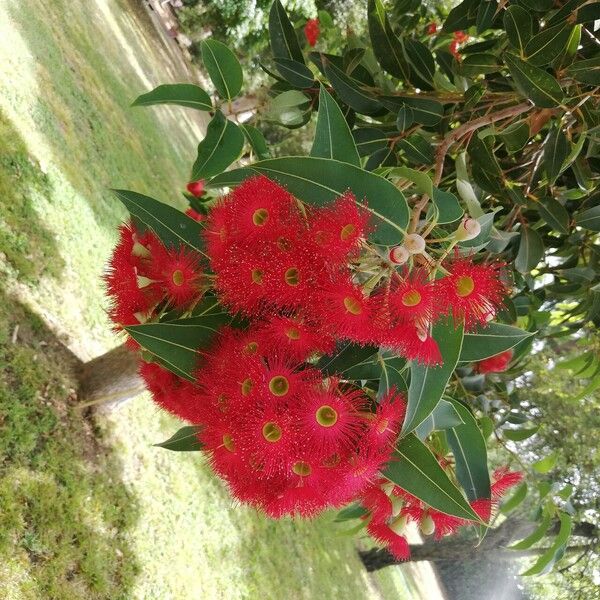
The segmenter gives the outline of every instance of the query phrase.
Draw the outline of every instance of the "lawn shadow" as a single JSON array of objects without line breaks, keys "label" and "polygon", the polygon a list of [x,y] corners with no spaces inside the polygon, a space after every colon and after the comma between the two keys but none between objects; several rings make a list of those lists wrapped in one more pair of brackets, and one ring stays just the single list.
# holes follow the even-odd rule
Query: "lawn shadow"
[{"label": "lawn shadow", "polygon": [[57,278],[64,267],[64,262],[59,252],[55,239],[34,207],[36,197],[50,197],[52,193],[51,183],[38,164],[28,151],[24,141],[9,120],[0,111],[0,251],[18,278],[28,281],[36,281],[41,275],[48,274]]},{"label": "lawn shadow", "polygon": [[0,291],[0,493],[0,577],[3,597],[69,599],[107,598],[129,598],[139,567],[128,536],[139,516],[137,501],[122,480],[122,463],[115,451],[104,443],[90,411],[83,411],[77,407],[75,374],[80,364],[78,359],[65,347],[38,317],[17,301]]}]

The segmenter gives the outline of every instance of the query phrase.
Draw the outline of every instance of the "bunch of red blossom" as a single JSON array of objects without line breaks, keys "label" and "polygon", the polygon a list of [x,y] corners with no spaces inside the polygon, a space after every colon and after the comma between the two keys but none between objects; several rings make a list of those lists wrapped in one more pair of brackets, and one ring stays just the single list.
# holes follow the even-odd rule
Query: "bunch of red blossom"
[{"label": "bunch of red blossom", "polygon": [[320,24],[318,19],[314,18],[315,19],[309,19],[306,23],[304,29],[305,36],[309,45],[314,48],[318,40],[320,33]]}]

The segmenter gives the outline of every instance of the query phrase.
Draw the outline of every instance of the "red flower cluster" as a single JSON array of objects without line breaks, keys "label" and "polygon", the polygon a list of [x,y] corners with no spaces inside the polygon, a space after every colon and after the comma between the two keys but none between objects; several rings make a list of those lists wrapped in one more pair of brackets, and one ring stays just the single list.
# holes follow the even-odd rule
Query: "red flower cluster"
[{"label": "red flower cluster", "polygon": [[513,357],[513,350],[509,350],[483,360],[476,363],[475,367],[478,372],[483,374],[488,373],[506,371]]},{"label": "red flower cluster", "polygon": [[146,322],[156,313],[158,307],[167,308],[183,308],[202,295],[205,283],[202,268],[200,255],[183,248],[166,248],[152,232],[138,233],[130,222],[119,227],[119,241],[110,260],[105,278],[108,293],[112,301],[110,316],[118,330],[128,325],[135,325]]},{"label": "red flower cluster", "polygon": [[[361,503],[369,512],[364,518],[370,519],[366,529],[374,539],[387,546],[390,552],[399,560],[407,560],[410,555],[409,545],[404,534],[407,526],[411,522],[415,523],[424,535],[434,535],[436,539],[455,533],[458,528],[476,522],[444,514],[430,507],[398,486],[382,478],[380,481],[366,489],[361,496]],[[509,471],[507,466],[495,471],[492,477],[491,492],[491,499],[480,499],[471,503],[473,510],[483,521],[488,522],[499,500],[509,488],[519,483],[523,477],[522,473]]]},{"label": "red flower cluster", "polygon": [[318,19],[314,18],[307,21],[304,29],[305,36],[309,45],[314,48],[318,40],[320,33],[320,25]]},{"label": "red flower cluster", "polygon": [[452,42],[450,44],[449,50],[457,60],[461,60],[462,56],[458,50],[459,45],[464,43],[469,40],[469,35],[464,33],[463,31],[455,31],[454,33]]},{"label": "red flower cluster", "polygon": [[323,209],[303,206],[283,188],[265,177],[259,176],[246,181],[212,209],[207,221],[205,237],[212,268],[216,275],[215,287],[223,303],[235,312],[241,312],[249,316],[280,314],[291,314],[313,332],[313,337],[324,339],[342,338],[361,343],[370,343],[391,348],[406,357],[431,365],[440,363],[441,358],[437,344],[430,334],[431,326],[439,318],[452,314],[456,322],[463,321],[468,330],[492,320],[507,291],[497,264],[477,265],[468,259],[457,259],[449,267],[452,273],[440,279],[432,279],[428,270],[422,269],[393,273],[392,278],[369,293],[360,284],[360,254],[368,230],[369,212],[357,204],[352,194],[347,193]]},{"label": "red flower cluster", "polygon": [[[272,323],[258,324],[243,332],[230,329],[224,330],[197,375],[197,388],[181,392],[188,395],[187,405],[197,407],[198,413],[190,416],[204,427],[199,436],[209,454],[212,467],[228,484],[234,497],[256,507],[272,517],[296,514],[312,516],[326,508],[341,506],[355,497],[376,479],[379,470],[389,459],[404,416],[405,403],[398,394],[390,393],[372,411],[369,399],[360,391],[342,384],[337,378],[324,379],[320,370],[299,361],[307,353],[273,342],[273,332],[280,328],[290,332],[296,325],[279,321],[274,328]],[[180,408],[174,403],[171,407],[176,411]]]}]

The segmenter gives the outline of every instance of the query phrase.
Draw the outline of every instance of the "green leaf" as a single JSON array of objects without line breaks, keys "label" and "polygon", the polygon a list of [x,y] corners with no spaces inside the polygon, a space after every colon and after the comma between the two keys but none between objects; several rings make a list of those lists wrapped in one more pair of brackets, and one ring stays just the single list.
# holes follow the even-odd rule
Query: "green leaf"
[{"label": "green leaf", "polygon": [[572,63],[567,69],[567,74],[575,79],[576,81],[596,86],[600,85],[600,56],[596,56],[596,57]]},{"label": "green leaf", "polygon": [[469,14],[473,4],[472,0],[464,0],[459,5],[453,8],[448,14],[441,31],[445,33],[468,29],[470,25],[474,24],[475,18]]},{"label": "green leaf", "polygon": [[275,58],[274,61],[278,71],[291,85],[301,88],[311,88],[314,84],[314,76],[310,69],[303,63],[287,58]]},{"label": "green leaf", "polygon": [[546,172],[549,184],[553,185],[556,179],[562,170],[563,164],[569,153],[569,145],[565,135],[558,126],[554,126],[549,135],[548,139],[544,145],[543,162]]},{"label": "green leaf", "polygon": [[352,519],[359,518],[365,515],[368,511],[359,503],[355,503],[347,507],[346,507],[338,512],[335,519],[335,522],[341,522],[346,521]]},{"label": "green leaf", "polygon": [[112,190],[132,216],[138,220],[155,233],[164,245],[168,247],[178,247],[183,244],[189,248],[204,255],[201,236],[202,226],[196,221],[188,217],[180,211],[170,206],[145,195],[126,190]]},{"label": "green leaf", "polygon": [[360,83],[355,79],[347,75],[329,60],[324,57],[322,59],[325,72],[338,96],[341,100],[360,114],[373,115],[380,113],[382,109],[381,104],[371,95],[363,90]]},{"label": "green leaf", "polygon": [[540,107],[549,108],[555,107],[562,102],[564,95],[559,83],[554,77],[545,71],[535,66],[525,62],[510,54],[505,54],[504,58],[517,88],[522,95],[532,100],[535,105]]},{"label": "green leaf", "polygon": [[523,502],[526,498],[528,489],[527,485],[524,481],[516,488],[511,497],[501,503],[500,510],[503,514],[508,514]]},{"label": "green leaf", "polygon": [[270,154],[266,140],[259,129],[249,124],[240,124],[239,126],[246,138],[257,158],[261,160],[270,158]]},{"label": "green leaf", "polygon": [[408,80],[409,69],[404,56],[401,43],[393,31],[382,4],[380,0],[369,0],[368,5],[368,21],[369,33],[374,54],[382,68],[391,75],[403,81]]},{"label": "green leaf", "polygon": [[441,399],[431,414],[416,428],[415,432],[419,439],[423,440],[433,431],[445,430],[460,425],[464,423],[459,414],[451,402]]},{"label": "green leaf", "polygon": [[243,75],[241,66],[238,60],[231,50],[225,44],[213,39],[209,39],[201,42],[202,59],[205,67],[218,93],[223,99],[230,100],[237,96],[241,90],[243,82]]},{"label": "green leaf", "polygon": [[470,54],[464,58],[460,66],[460,74],[466,77],[474,77],[481,74],[488,74],[496,72],[501,68],[496,57],[491,54]]},{"label": "green leaf", "polygon": [[491,499],[490,479],[487,464],[487,453],[485,440],[471,411],[459,402],[451,401],[464,423],[446,431],[446,436],[455,459],[457,479],[465,491],[467,498],[471,502],[478,499]]},{"label": "green leaf", "polygon": [[544,256],[544,247],[542,239],[537,231],[527,226],[522,227],[519,249],[514,263],[517,271],[524,274],[529,272],[537,266]]},{"label": "green leaf", "polygon": [[573,401],[578,401],[593,393],[600,388],[600,374],[590,381],[590,383],[578,394],[571,400]]},{"label": "green leaf", "polygon": [[553,27],[548,27],[532,37],[527,43],[525,49],[526,60],[533,65],[539,66],[543,66],[547,65],[560,55],[565,49],[573,28],[570,23],[565,22]]},{"label": "green leaf", "polygon": [[214,336],[222,326],[231,321],[231,316],[224,312],[172,321],[165,323],[151,323],[129,326],[124,328],[139,345],[154,355],[160,364],[182,378],[195,381],[193,374],[197,367],[201,352],[208,347]]},{"label": "green leaf", "polygon": [[377,401],[380,402],[389,391],[393,388],[398,392],[402,393],[408,389],[408,385],[404,373],[404,369],[406,365],[406,360],[402,357],[390,353],[386,355],[380,355],[378,359],[380,367],[379,382],[379,386],[377,394]]},{"label": "green leaf", "polygon": [[455,195],[449,192],[441,190],[434,186],[432,200],[433,204],[436,208],[437,214],[437,222],[440,224],[444,224],[451,223],[459,219],[463,216],[464,212]]},{"label": "green leaf", "polygon": [[598,205],[583,211],[579,213],[575,216],[575,223],[579,226],[592,231],[600,232],[600,205]]},{"label": "green leaf", "polygon": [[421,171],[402,166],[393,168],[390,172],[390,175],[406,179],[414,183],[419,193],[424,194],[430,197],[433,196],[433,183],[429,175]]},{"label": "green leaf", "polygon": [[376,128],[366,127],[352,130],[352,134],[360,157],[369,155],[379,150],[385,149],[388,145],[389,141],[384,131]]},{"label": "green leaf", "polygon": [[475,332],[469,333],[465,333],[459,360],[461,362],[474,362],[483,360],[509,350],[530,337],[534,334],[513,326],[500,323],[491,323],[484,328],[480,328]]},{"label": "green leaf", "polygon": [[409,218],[409,210],[404,196],[392,183],[379,176],[349,164],[334,160],[314,157],[282,157],[252,164],[247,167],[226,172],[209,182],[209,187],[216,187],[236,185],[253,174],[263,174],[278,181],[287,187],[291,193],[310,204],[323,206],[334,200],[349,189],[353,192],[360,204],[373,214],[376,229],[371,236],[373,240],[385,245],[395,245],[402,242]]},{"label": "green leaf", "polygon": [[502,430],[502,432],[506,438],[512,441],[524,441],[538,432],[540,426],[536,426],[531,428],[517,429],[506,429]]},{"label": "green leaf", "polygon": [[317,122],[314,140],[310,155],[314,157],[320,157],[334,159],[360,167],[360,158],[348,124],[338,104],[322,85],[319,95],[319,106]]},{"label": "green leaf", "polygon": [[403,42],[405,55],[411,67],[409,78],[412,84],[422,89],[430,90],[434,89],[433,83],[435,72],[435,62],[433,56],[428,48],[423,43],[411,39],[407,39]]},{"label": "green leaf", "polygon": [[304,57],[297,38],[296,33],[283,6],[279,0],[275,0],[271,7],[269,15],[269,33],[271,49],[275,58],[283,58],[296,61],[305,64]]},{"label": "green leaf", "polygon": [[552,520],[551,515],[546,514],[538,527],[528,536],[522,540],[510,546],[509,549],[516,550],[524,550],[529,548],[544,538],[551,524]]},{"label": "green leaf", "polygon": [[297,90],[286,90],[271,100],[268,115],[272,120],[279,121],[282,125],[291,128],[297,127],[305,124],[307,120],[305,116],[310,115],[310,99],[303,93]]},{"label": "green leaf", "polygon": [[402,132],[407,130],[414,122],[414,113],[413,109],[408,106],[404,105],[398,110],[396,121],[396,124],[398,131]]},{"label": "green leaf", "polygon": [[529,41],[533,34],[533,19],[527,10],[517,5],[511,5],[506,10],[504,14],[503,20],[509,43],[518,50],[521,55],[524,55],[527,42]]},{"label": "green leaf", "polygon": [[495,0],[485,0],[480,3],[477,13],[476,22],[476,29],[478,34],[480,34],[492,26],[498,5]]},{"label": "green leaf", "polygon": [[537,472],[541,474],[545,474],[552,470],[556,464],[558,457],[558,452],[552,452],[547,456],[535,462],[531,465],[533,469]]},{"label": "green leaf", "polygon": [[444,114],[444,107],[440,102],[434,99],[410,97],[398,97],[403,101],[404,105],[412,109],[412,113],[414,121],[426,126],[435,126],[440,122]]},{"label": "green leaf", "polygon": [[[600,20],[600,2],[595,2],[584,5],[577,12],[576,23],[589,23],[596,20]],[[582,0],[578,3],[582,4],[584,0]]]},{"label": "green leaf", "polygon": [[198,438],[198,434],[201,430],[202,426],[193,425],[180,428],[172,437],[162,443],[154,444],[155,446],[167,449],[173,451],[199,451],[203,449],[203,445]]},{"label": "green leaf", "polygon": [[430,367],[419,364],[413,361],[411,365],[411,379],[408,394],[408,402],[405,420],[402,430],[402,435],[409,433],[419,426],[436,407],[457,364],[461,351],[463,339],[463,325],[455,327],[451,321],[445,322],[437,322],[433,329],[433,336],[439,346],[443,362],[442,366]]},{"label": "green leaf", "polygon": [[414,134],[399,141],[398,146],[404,153],[409,162],[419,165],[423,164],[428,165],[434,163],[434,152],[432,146],[424,137],[419,134]]},{"label": "green leaf", "polygon": [[317,364],[317,367],[327,375],[341,375],[346,379],[376,379],[382,370],[377,360],[378,350],[375,346],[367,346],[351,343],[346,343],[332,356],[323,356]]},{"label": "green leaf", "polygon": [[473,511],[458,488],[451,482],[433,454],[414,434],[410,434],[399,441],[392,459],[388,464],[384,472],[385,477],[433,508],[443,513],[465,519],[480,521],[479,517]]},{"label": "green leaf", "polygon": [[560,514],[560,527],[559,532],[552,544],[545,553],[540,556],[532,567],[523,573],[522,576],[538,575],[542,575],[551,571],[554,565],[564,554],[565,548],[571,533],[572,523],[571,516],[564,512]]},{"label": "green leaf", "polygon": [[530,129],[527,120],[523,120],[513,124],[499,132],[499,136],[504,143],[508,152],[511,153],[517,152],[525,146],[530,136]]},{"label": "green leaf", "polygon": [[145,106],[161,104],[173,104],[196,109],[203,111],[210,111],[213,109],[211,100],[208,94],[200,87],[192,84],[167,84],[159,86],[150,92],[140,95],[132,104],[132,106]]},{"label": "green leaf", "polygon": [[550,227],[559,233],[564,234],[568,234],[569,230],[569,223],[570,219],[569,214],[562,204],[552,197],[548,197],[539,201],[536,206],[541,216]]}]

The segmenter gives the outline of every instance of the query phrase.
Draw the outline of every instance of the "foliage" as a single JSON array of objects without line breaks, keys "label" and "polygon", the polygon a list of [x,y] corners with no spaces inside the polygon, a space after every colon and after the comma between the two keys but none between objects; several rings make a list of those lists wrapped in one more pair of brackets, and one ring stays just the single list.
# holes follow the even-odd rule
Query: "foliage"
[{"label": "foliage", "polygon": [[[273,4],[269,24],[274,59],[267,69],[274,79],[267,117],[291,129],[301,127],[319,112],[311,158],[263,160],[244,168],[219,174],[209,182],[210,188],[237,185],[251,173],[265,173],[283,183],[302,200],[349,188],[372,203],[382,202],[386,194],[369,185],[370,171],[404,191],[412,208],[407,233],[419,232],[429,243],[420,263],[441,262],[451,251],[497,257],[514,266],[513,294],[499,320],[506,324],[518,324],[541,340],[572,336],[588,321],[597,322],[597,249],[596,149],[597,103],[594,93],[598,56],[589,23],[595,19],[593,7],[537,5],[527,12],[516,4],[497,9],[494,2],[467,0],[451,10],[438,32],[431,31],[431,14],[417,3],[406,3],[388,16],[380,0],[368,2],[369,43],[351,32],[341,54],[308,53],[308,65],[296,32],[278,1]],[[443,392],[458,401],[464,411],[470,407],[487,437],[493,429],[500,441],[522,442],[539,430],[502,408],[518,401],[510,381],[523,367],[533,339],[512,340],[503,333],[499,349],[486,348],[484,328],[464,343],[464,364],[448,363],[449,373],[429,369],[433,398],[412,394],[419,380],[419,367],[412,363],[408,410],[417,426],[433,412]],[[557,536],[551,539],[551,551],[540,557],[528,574],[548,571],[563,554],[572,520],[561,503],[544,497],[542,515],[556,515],[562,524]],[[403,241],[396,232],[406,229],[402,200],[377,208],[378,222],[372,241],[387,249]],[[513,369],[505,375],[487,376],[473,365],[473,343],[484,350],[477,360],[514,348]],[[241,150],[230,134],[202,141],[199,156],[206,154],[207,145],[229,164],[238,159]],[[442,456],[450,451],[443,431],[424,432],[429,445]],[[545,474],[555,465],[551,457],[532,465],[532,469]],[[211,178],[215,172],[200,164],[192,178]],[[362,176],[344,163],[353,162],[357,152],[361,158]],[[482,452],[473,452],[462,467],[470,471]],[[468,224],[476,233],[469,238],[459,231]],[[439,499],[427,497],[427,503],[444,511]],[[464,213],[477,222],[458,222]],[[332,111],[331,96],[340,107]],[[449,445],[457,453],[457,439]],[[460,484],[469,480],[457,473]]]}]

